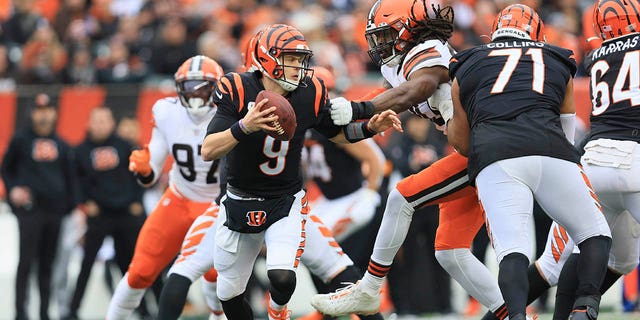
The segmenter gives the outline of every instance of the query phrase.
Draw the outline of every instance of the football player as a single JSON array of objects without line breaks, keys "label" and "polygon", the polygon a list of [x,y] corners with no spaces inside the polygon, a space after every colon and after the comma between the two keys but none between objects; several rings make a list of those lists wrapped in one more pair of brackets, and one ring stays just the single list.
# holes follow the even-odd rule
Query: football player
[{"label": "football player", "polygon": [[489,44],[475,47],[455,55],[451,60],[450,72],[453,83],[451,89],[454,112],[447,124],[449,142],[460,152],[469,156],[468,165],[469,179],[477,185],[479,197],[486,212],[488,228],[499,263],[499,284],[511,320],[524,320],[529,283],[526,276],[531,257],[530,222],[534,197],[550,216],[567,230],[580,249],[580,254],[572,271],[578,279],[576,297],[570,319],[597,319],[600,298],[600,287],[604,278],[611,241],[611,234],[599,203],[579,162],[579,154],[572,144],[575,116],[575,106],[573,98],[573,75],[577,69],[571,51],[544,43],[544,29],[542,21],[534,10],[524,5],[514,4],[503,9],[495,19]]},{"label": "football player", "polygon": [[[201,276],[204,276],[203,289],[208,306],[212,311],[209,319],[225,319],[216,293],[216,285],[217,273],[213,267],[213,258],[215,246],[215,234],[216,228],[215,221],[218,215],[217,209],[208,211],[196,219],[185,237],[180,255],[168,273],[168,278],[164,284],[159,304],[158,319],[177,319],[182,312],[189,288],[193,282]],[[316,217],[311,216],[306,225],[307,244],[301,260],[314,276],[332,290],[340,287],[344,282],[353,281],[360,276],[349,256],[344,253],[333,237],[330,230]],[[258,70],[252,64],[252,54],[250,49],[249,53],[243,54],[243,67],[247,70],[253,71]],[[379,313],[371,315],[358,315],[362,319],[383,319]],[[264,31],[260,30],[249,42],[249,46],[254,46],[256,38]],[[224,174],[222,174],[221,185],[225,186]]]},{"label": "football player", "polygon": [[130,157],[129,169],[136,174],[137,179],[145,186],[150,186],[156,181],[169,154],[173,155],[174,161],[170,174],[170,185],[156,207],[146,220],[137,239],[134,255],[127,272],[117,286],[108,307],[106,320],[127,319],[139,304],[146,290],[178,253],[186,233],[194,220],[211,206],[210,211],[217,211],[212,201],[219,194],[218,171],[219,160],[205,161],[200,156],[201,144],[206,132],[208,122],[216,112],[216,107],[213,101],[213,87],[223,75],[223,70],[215,61],[207,57],[199,55],[186,60],[177,71],[174,77],[178,96],[158,100],[153,107],[153,121],[154,125],[149,145],[142,150],[133,151]]},{"label": "football player", "polygon": [[[309,77],[309,60],[312,54],[303,35],[293,27],[277,23],[264,30],[256,40],[253,55],[259,70],[240,74],[232,73],[225,75],[216,86],[214,101],[218,107],[218,111],[209,125],[202,149],[203,159],[212,160],[226,156],[227,191],[220,204],[221,213],[216,236],[215,267],[218,272],[217,292],[228,319],[250,319],[254,316],[250,306],[244,299],[244,292],[256,258],[264,241],[267,249],[267,273],[270,283],[269,319],[289,319],[287,304],[296,286],[295,271],[305,247],[305,223],[309,208],[302,184],[300,162],[305,130],[314,128],[334,141],[343,143],[360,141],[392,127],[402,131],[397,115],[391,111],[374,116],[370,121],[339,126],[333,125],[329,112],[330,105],[324,85],[316,77]],[[293,137],[290,141],[277,140],[266,133],[276,130],[274,124],[277,119],[274,106],[262,109],[269,100],[255,101],[260,90],[269,90],[286,97],[295,110],[297,126]]]},{"label": "football player", "polygon": [[[475,235],[484,223],[484,213],[478,201],[475,189],[470,186],[467,174],[467,159],[462,155],[455,153],[440,160],[418,173],[403,179],[390,193],[367,272],[362,280],[349,289],[326,295],[317,295],[312,298],[312,305],[325,314],[337,315],[355,312],[371,312],[378,310],[380,302],[379,294],[383,280],[407,234],[415,210],[424,206],[438,204],[440,211],[439,225],[436,235],[436,257],[445,270],[470,294],[490,310],[493,314],[486,319],[504,319],[507,314],[495,277],[472,253],[470,249]],[[421,117],[430,119],[443,130],[444,121],[436,106],[450,101],[448,67],[453,51],[446,42],[453,30],[453,11],[451,7],[440,7],[427,1],[405,0],[401,1],[379,0],[373,4],[368,17],[366,35],[369,45],[369,55],[379,67],[389,89],[369,101],[350,102],[340,97],[332,101],[332,117],[336,123],[341,124],[356,119],[369,117],[374,113],[389,109],[399,112],[408,110]]]}]

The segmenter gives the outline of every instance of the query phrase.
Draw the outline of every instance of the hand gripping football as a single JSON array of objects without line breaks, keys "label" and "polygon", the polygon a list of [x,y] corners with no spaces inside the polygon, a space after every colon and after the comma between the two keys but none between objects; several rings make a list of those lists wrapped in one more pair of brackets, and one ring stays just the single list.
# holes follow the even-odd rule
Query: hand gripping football
[{"label": "hand gripping football", "polygon": [[275,139],[287,141],[291,139],[295,132],[297,125],[295,112],[288,100],[281,95],[271,91],[263,90],[258,93],[255,101],[259,102],[265,98],[269,101],[263,106],[261,110],[270,108],[275,105],[276,109],[274,113],[278,116],[278,120],[272,121],[274,122],[270,124],[277,129],[274,131],[267,131],[267,134],[275,138]]}]

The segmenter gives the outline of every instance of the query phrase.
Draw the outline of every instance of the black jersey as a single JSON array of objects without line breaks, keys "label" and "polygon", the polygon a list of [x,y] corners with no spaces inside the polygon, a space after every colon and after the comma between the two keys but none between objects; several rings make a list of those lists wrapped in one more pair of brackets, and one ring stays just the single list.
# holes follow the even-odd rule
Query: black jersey
[{"label": "black jersey", "polygon": [[540,42],[509,38],[497,40],[489,44],[472,48],[455,55],[450,64],[450,75],[452,79],[456,78],[460,88],[459,94],[461,103],[466,112],[471,130],[469,153],[469,173],[472,180],[483,167],[499,160],[532,155],[550,156],[574,162],[580,161],[577,151],[566,139],[559,120],[560,108],[564,99],[567,83],[577,69],[572,51]]},{"label": "black jersey", "polygon": [[[288,194],[294,194],[302,189],[302,179],[300,163],[305,133],[308,128],[315,128],[327,137],[335,137],[343,127],[334,125],[330,117],[330,103],[325,86],[318,78],[304,78],[306,86],[302,85],[285,96],[294,108],[297,124],[296,132],[290,141],[277,140],[261,131],[252,133],[248,139],[237,144],[226,156],[226,172],[228,184],[249,194],[264,197],[276,197]],[[208,128],[208,134],[224,131],[247,114],[248,108],[253,108],[258,91],[265,90],[260,80],[260,72],[247,72],[242,74],[230,73],[226,75],[217,83],[213,100],[218,109]]]},{"label": "black jersey", "polygon": [[590,88],[593,109],[590,118],[591,126],[590,139],[606,138],[618,140],[629,140],[640,142],[640,34],[632,34],[605,42],[601,47],[591,52],[588,70],[591,76],[591,84]]},{"label": "black jersey", "polygon": [[324,196],[328,199],[335,199],[352,193],[361,188],[363,184],[364,178],[362,174],[360,161],[349,154],[345,150],[314,130],[310,130],[307,135],[307,139],[305,143],[308,151],[308,157],[307,176],[313,179],[318,186]]}]

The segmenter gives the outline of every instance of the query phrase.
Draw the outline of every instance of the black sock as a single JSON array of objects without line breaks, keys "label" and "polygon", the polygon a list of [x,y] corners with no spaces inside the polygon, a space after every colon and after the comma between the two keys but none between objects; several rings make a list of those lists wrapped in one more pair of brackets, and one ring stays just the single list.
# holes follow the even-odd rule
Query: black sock
[{"label": "black sock", "polygon": [[527,276],[527,270],[529,263],[528,258],[524,255],[520,253],[511,253],[503,258],[499,266],[499,276],[498,278],[499,286],[506,304],[510,319],[517,319],[520,315],[524,316],[526,312],[527,298],[529,287]]},{"label": "black sock", "polygon": [[566,320],[571,312],[575,298],[575,294],[578,284],[577,266],[579,254],[571,254],[565,263],[559,276],[553,317],[554,320]]},{"label": "black sock", "polygon": [[327,285],[329,292],[333,292],[338,289],[347,285],[344,283],[354,283],[361,279],[362,275],[358,268],[354,266],[349,266],[344,270],[337,275],[332,279],[330,281]]},{"label": "black sock", "polygon": [[604,279],[600,288],[600,293],[603,294],[623,275],[621,274],[616,272],[608,268],[604,278]]},{"label": "black sock", "polygon": [[254,318],[252,310],[250,304],[246,301],[244,292],[242,294],[231,299],[226,301],[221,301],[223,308],[224,313],[228,320],[253,320]]},{"label": "black sock", "polygon": [[528,293],[527,304],[531,303],[542,295],[546,291],[550,288],[550,286],[547,281],[543,278],[538,269],[535,263],[530,265],[528,269],[529,291]]},{"label": "black sock", "polygon": [[[578,285],[576,292],[577,300],[583,297],[597,297],[598,302],[600,295],[600,289],[606,272],[611,244],[611,237],[597,236],[588,239],[579,244],[580,252],[577,265]],[[591,306],[598,310],[598,305],[589,305]]]},{"label": "black sock", "polygon": [[161,293],[159,301],[158,320],[174,320],[179,318],[183,310],[189,289],[192,283],[189,278],[176,274],[171,274],[166,280]]},{"label": "black sock", "polygon": [[481,320],[503,320],[508,314],[505,303],[500,306],[493,312],[489,311],[485,314]]}]

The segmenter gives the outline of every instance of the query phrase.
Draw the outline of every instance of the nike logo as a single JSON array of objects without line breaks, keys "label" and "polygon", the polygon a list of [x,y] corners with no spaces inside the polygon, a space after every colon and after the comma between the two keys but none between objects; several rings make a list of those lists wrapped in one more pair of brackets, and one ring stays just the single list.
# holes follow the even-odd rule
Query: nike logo
[{"label": "nike logo", "polygon": [[216,90],[215,93],[218,98],[221,99],[223,98],[223,96],[220,92]]}]

